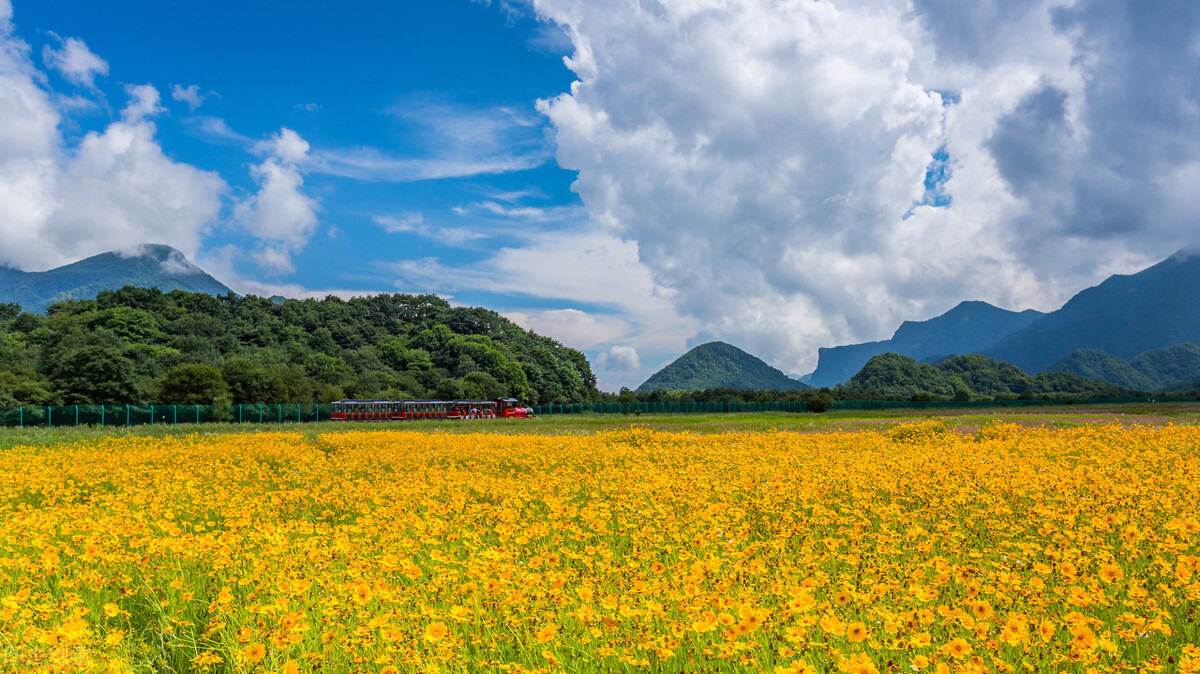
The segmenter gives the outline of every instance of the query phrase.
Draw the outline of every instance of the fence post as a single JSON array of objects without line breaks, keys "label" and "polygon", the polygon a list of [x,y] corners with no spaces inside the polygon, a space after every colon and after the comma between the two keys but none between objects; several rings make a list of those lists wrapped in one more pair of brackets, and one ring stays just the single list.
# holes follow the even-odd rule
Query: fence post
[{"label": "fence post", "polygon": [[47,427],[50,428],[52,427],[52,417],[51,406],[47,405]]},{"label": "fence post", "polygon": [[130,424],[130,405],[126,403],[126,409],[127,413],[126,417],[126,426],[128,427]]},{"label": "fence post", "polygon": [[23,406],[19,406],[19,427],[23,428]]},{"label": "fence post", "polygon": [[155,412],[153,403],[150,406],[150,425],[154,425],[154,416]]},{"label": "fence post", "polygon": [[196,419],[196,423],[199,424],[200,423],[199,406],[197,403],[195,406]]},{"label": "fence post", "polygon": [[278,421],[281,425],[282,421],[282,408],[281,404],[277,404],[277,411]]},{"label": "fence post", "polygon": [[300,423],[301,419],[300,407],[300,403],[296,405],[297,415],[297,423]]},{"label": "fence post", "polygon": [[262,403],[259,403],[260,421],[260,425],[263,421],[263,407]]},{"label": "fence post", "polygon": [[178,425],[178,414],[177,405],[172,405],[173,409],[173,425]]},{"label": "fence post", "polygon": [[103,427],[105,424],[105,405],[101,405],[101,426]]},{"label": "fence post", "polygon": [[238,418],[239,424],[242,423],[242,409],[243,405],[242,404],[238,404]]},{"label": "fence post", "polygon": [[79,406],[75,404],[75,426],[78,427],[79,423]]}]

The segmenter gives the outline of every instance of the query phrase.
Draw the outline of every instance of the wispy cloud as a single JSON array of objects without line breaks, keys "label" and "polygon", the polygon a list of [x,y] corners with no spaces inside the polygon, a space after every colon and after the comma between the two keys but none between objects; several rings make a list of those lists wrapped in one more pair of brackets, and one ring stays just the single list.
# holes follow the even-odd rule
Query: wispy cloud
[{"label": "wispy cloud", "polygon": [[403,182],[507,173],[535,168],[550,160],[554,154],[543,133],[543,120],[531,111],[524,112],[508,107],[476,109],[419,99],[414,99],[389,107],[385,112],[406,129],[416,149],[408,154],[371,147],[319,150],[314,153],[308,169],[321,173],[366,181]]},{"label": "wispy cloud", "polygon": [[232,129],[224,119],[210,116],[194,116],[185,119],[184,123],[193,134],[209,142],[250,147],[256,142],[254,139],[239,133]]},{"label": "wispy cloud", "polygon": [[375,215],[372,220],[390,234],[410,234],[448,245],[456,246],[472,241],[489,237],[489,234],[461,227],[442,227],[432,226],[424,221],[424,216],[420,213],[407,212],[394,215]]}]

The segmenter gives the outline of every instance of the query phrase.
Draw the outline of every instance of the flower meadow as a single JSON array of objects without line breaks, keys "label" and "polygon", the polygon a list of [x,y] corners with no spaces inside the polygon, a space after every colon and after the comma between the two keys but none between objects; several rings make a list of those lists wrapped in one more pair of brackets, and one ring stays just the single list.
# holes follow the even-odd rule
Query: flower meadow
[{"label": "flower meadow", "polygon": [[48,448],[19,447],[0,453],[0,668],[11,671],[386,672],[847,672],[1200,672],[1200,427],[1091,426],[1047,431],[995,422],[965,436],[931,420],[872,431],[805,434],[770,432],[708,435],[629,428],[588,435],[449,434],[395,430],[101,438]]}]

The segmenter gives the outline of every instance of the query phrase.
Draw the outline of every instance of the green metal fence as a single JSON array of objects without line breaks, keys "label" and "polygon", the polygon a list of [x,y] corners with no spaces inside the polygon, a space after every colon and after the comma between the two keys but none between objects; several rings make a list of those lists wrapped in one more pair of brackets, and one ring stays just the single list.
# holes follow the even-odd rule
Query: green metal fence
[{"label": "green metal fence", "polygon": [[747,413],[752,412],[807,412],[807,404],[802,401],[780,401],[774,402],[628,402],[559,404],[537,405],[532,407],[534,414],[539,416],[580,415],[586,414],[599,415],[679,414]]},{"label": "green metal fence", "polygon": [[[324,421],[330,418],[332,406],[327,404],[243,404],[224,406],[196,405],[87,405],[0,407],[0,427],[120,426],[197,424],[217,422],[257,424]],[[620,402],[535,405],[532,409],[537,416],[581,415],[622,416],[649,414],[706,414],[776,412],[803,413],[810,409],[804,401],[768,402]],[[1169,397],[1165,398],[1132,398],[978,401],[910,401],[854,400],[832,402],[831,410],[952,409],[1146,403],[1197,402],[1196,397]]]},{"label": "green metal fence", "polygon": [[333,407],[327,404],[244,404],[224,406],[202,405],[84,405],[5,407],[0,409],[0,427],[124,426],[196,424],[218,422],[241,423],[269,423],[328,421]]}]

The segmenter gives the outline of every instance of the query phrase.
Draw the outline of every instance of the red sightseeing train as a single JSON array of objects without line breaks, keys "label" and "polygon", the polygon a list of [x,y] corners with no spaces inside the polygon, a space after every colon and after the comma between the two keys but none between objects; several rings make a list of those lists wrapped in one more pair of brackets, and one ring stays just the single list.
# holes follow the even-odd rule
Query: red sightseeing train
[{"label": "red sightseeing train", "polygon": [[514,398],[503,398],[492,400],[457,400],[453,401],[421,400],[388,401],[384,400],[340,400],[332,403],[333,411],[329,420],[336,421],[397,421],[420,420],[456,420],[502,418],[530,418],[534,416],[531,408],[523,406]]}]

